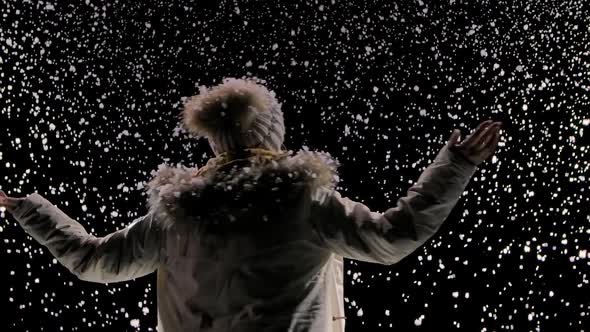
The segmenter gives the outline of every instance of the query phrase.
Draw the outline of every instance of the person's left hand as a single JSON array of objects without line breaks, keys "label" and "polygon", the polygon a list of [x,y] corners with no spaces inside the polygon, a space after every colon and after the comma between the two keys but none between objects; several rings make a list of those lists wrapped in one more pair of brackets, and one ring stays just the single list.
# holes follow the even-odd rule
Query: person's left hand
[{"label": "person's left hand", "polygon": [[7,211],[13,213],[11,212],[15,209],[19,202],[23,198],[16,198],[7,196],[1,189],[0,191],[0,207],[5,207]]}]

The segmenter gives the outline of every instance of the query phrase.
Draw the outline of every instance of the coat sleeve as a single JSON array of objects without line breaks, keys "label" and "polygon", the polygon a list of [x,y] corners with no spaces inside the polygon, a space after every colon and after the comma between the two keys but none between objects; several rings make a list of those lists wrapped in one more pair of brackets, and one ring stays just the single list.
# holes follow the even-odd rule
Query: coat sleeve
[{"label": "coat sleeve", "polygon": [[154,217],[150,213],[134,220],[129,226],[102,237],[96,237],[88,233],[81,224],[69,217],[62,211],[38,193],[34,193],[21,200],[12,212],[13,216],[26,232],[41,244],[45,246],[58,261],[81,280],[102,283],[108,283],[125,281],[144,276],[154,271],[158,268],[162,254],[163,233]]},{"label": "coat sleeve", "polygon": [[408,189],[406,195],[397,200],[397,206],[390,208],[383,213],[372,212],[366,205],[341,196],[337,190],[319,189],[313,196],[310,211],[310,217],[315,234],[322,247],[346,258],[387,265],[396,263],[413,252],[435,234],[455,206],[477,168],[475,164],[470,163],[456,152],[450,151],[446,144],[439,152],[434,161],[421,174],[417,182]]}]

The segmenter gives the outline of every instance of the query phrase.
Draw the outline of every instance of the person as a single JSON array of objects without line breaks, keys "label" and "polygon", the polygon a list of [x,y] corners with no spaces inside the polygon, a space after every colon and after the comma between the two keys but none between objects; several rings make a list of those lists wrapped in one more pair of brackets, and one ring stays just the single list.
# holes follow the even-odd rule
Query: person
[{"label": "person", "polygon": [[190,134],[207,139],[215,155],[202,167],[159,165],[146,185],[148,212],[124,228],[102,237],[89,234],[84,227],[38,193],[19,198],[0,193],[0,202],[29,235],[47,248],[58,261],[81,280],[103,283],[128,281],[157,271],[158,330],[162,332],[195,331],[344,331],[345,321],[343,298],[343,258],[386,265],[395,264],[421,246],[435,234],[456,204],[479,165],[494,153],[500,136],[498,122],[484,121],[461,143],[459,130],[455,130],[432,162],[394,206],[382,213],[374,211],[364,204],[342,196],[336,188],[339,162],[328,153],[303,149],[296,153],[284,149],[285,126],[281,105],[260,79],[250,78],[227,78],[212,88],[201,87],[200,93],[184,100],[181,123]]}]

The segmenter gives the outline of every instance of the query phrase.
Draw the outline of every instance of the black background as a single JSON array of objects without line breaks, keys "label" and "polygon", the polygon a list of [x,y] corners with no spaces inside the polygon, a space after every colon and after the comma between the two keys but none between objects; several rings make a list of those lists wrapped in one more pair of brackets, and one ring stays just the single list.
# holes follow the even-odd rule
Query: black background
[{"label": "black background", "polygon": [[[589,171],[588,50],[589,13],[583,1],[242,1],[65,1],[55,2],[7,0],[0,8],[0,188],[17,197],[38,191],[97,236],[104,236],[147,212],[141,185],[162,162],[203,165],[213,155],[205,140],[195,140],[176,128],[183,97],[198,93],[198,86],[219,84],[223,77],[255,76],[264,79],[283,105],[287,130],[285,146],[296,151],[303,146],[329,152],[342,162],[340,192],[381,212],[394,205],[434,157],[456,127],[465,136],[482,121],[493,118],[504,123],[496,158],[482,164],[443,227],[429,242],[395,266],[384,266],[345,260],[345,302],[348,331],[500,331],[580,331],[589,325],[590,226],[588,186]],[[58,263],[7,215],[0,231],[2,331],[154,331],[156,323],[155,274],[131,282],[103,285],[79,281]]]}]

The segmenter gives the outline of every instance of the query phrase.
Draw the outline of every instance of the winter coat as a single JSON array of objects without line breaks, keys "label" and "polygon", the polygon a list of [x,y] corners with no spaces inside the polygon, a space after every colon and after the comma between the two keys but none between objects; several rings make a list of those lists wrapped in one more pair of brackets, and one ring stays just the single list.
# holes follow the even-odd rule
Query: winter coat
[{"label": "winter coat", "polygon": [[433,161],[394,206],[381,213],[370,210],[366,205],[344,197],[336,190],[338,163],[327,154],[309,151],[273,153],[252,149],[239,156],[223,156],[211,159],[202,169],[161,165],[153,178],[145,187],[149,196],[147,214],[135,220],[127,227],[103,237],[96,237],[38,193],[29,194],[13,211],[13,215],[27,233],[48,249],[62,265],[82,280],[103,283],[126,281],[157,271],[158,331],[163,332],[289,331],[342,332],[345,326],[343,298],[343,258],[388,265],[397,263],[434,235],[460,198],[477,167],[444,146]]}]

